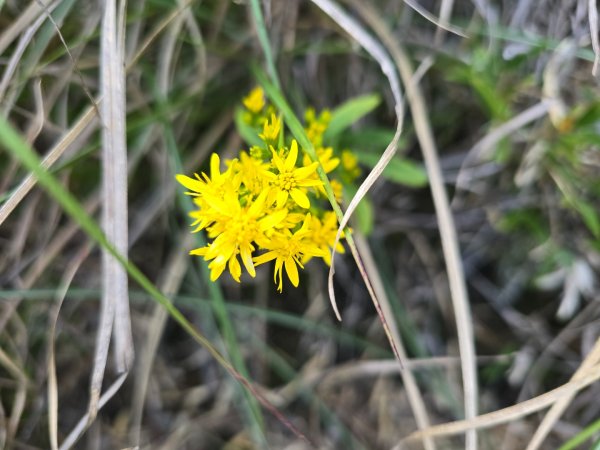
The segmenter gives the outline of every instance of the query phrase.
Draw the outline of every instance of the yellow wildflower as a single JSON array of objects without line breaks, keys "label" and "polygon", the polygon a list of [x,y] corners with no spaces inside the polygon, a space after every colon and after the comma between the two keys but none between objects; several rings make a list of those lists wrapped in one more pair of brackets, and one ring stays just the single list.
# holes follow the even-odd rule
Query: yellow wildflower
[{"label": "yellow wildflower", "polygon": [[[310,237],[315,245],[321,250],[323,254],[322,257],[327,265],[331,265],[331,253],[337,232],[338,227],[337,216],[333,211],[326,211],[321,220],[317,217],[313,216],[310,223]],[[342,244],[338,242],[334,249],[339,253],[345,253],[345,250]],[[312,257],[312,255],[306,255],[302,261],[305,265]]]},{"label": "yellow wildflower", "polygon": [[[257,86],[242,100],[245,107],[243,121],[258,131],[262,130],[259,136],[264,143],[240,151],[238,158],[225,160],[226,171],[221,172],[221,160],[216,153],[211,156],[209,173],[196,174],[192,177],[177,174],[176,179],[187,189],[187,194],[192,196],[196,209],[189,214],[193,219],[194,232],[205,230],[209,241],[206,246],[192,250],[190,254],[202,256],[208,263],[211,280],[216,281],[227,269],[235,281],[240,281],[244,269],[253,278],[256,274],[255,266],[274,260],[274,281],[282,292],[284,271],[293,285],[299,285],[299,267],[314,257],[321,257],[330,265],[330,255],[337,229],[337,220],[333,211],[326,212],[320,204],[311,205],[309,194],[318,195],[324,188],[316,173],[320,163],[326,173],[331,173],[347,181],[352,171],[359,170],[354,155],[348,152],[340,157],[335,156],[333,148],[323,146],[323,137],[330,120],[330,112],[324,111],[317,115],[312,108],[306,111],[306,131],[317,154],[318,162],[313,162],[306,155],[300,160],[297,140],[292,140],[290,147],[280,145],[284,132],[282,119],[275,107],[267,102],[263,90]],[[331,185],[337,200],[341,199],[342,185],[338,179],[332,178]],[[344,247],[338,243],[334,250],[344,253]]]},{"label": "yellow wildflower", "polygon": [[306,128],[305,129],[308,137],[315,147],[318,147],[322,146],[323,140],[323,136],[329,124],[331,117],[329,110],[323,110],[317,118],[314,108],[308,108],[305,113]]},{"label": "yellow wildflower", "polygon": [[275,144],[278,138],[281,128],[281,119],[276,116],[275,114],[271,114],[271,122],[265,120],[263,127],[263,133],[258,136],[267,143]]},{"label": "yellow wildflower", "polygon": [[[317,147],[315,150],[320,163],[324,169],[325,173],[329,173],[336,169],[340,162],[339,158],[333,156],[333,147]],[[309,165],[311,161],[309,156],[305,153],[303,161],[304,165]]]},{"label": "yellow wildflower", "polygon": [[330,182],[334,195],[335,198],[338,203],[341,203],[343,196],[343,186],[341,182],[336,179],[331,179]]},{"label": "yellow wildflower", "polygon": [[289,279],[296,288],[299,283],[299,277],[297,265],[303,268],[301,259],[306,256],[323,256],[323,251],[316,246],[310,238],[309,227],[311,219],[311,215],[307,214],[302,226],[299,230],[292,234],[289,229],[285,229],[283,233],[275,234],[265,246],[268,251],[266,253],[254,258],[254,264],[259,265],[275,259],[274,280],[278,285],[278,289],[281,293],[283,286],[283,270],[284,268]]},{"label": "yellow wildflower", "polygon": [[293,140],[288,154],[285,161],[271,148],[273,156],[272,161],[278,172],[277,176],[274,173],[271,177],[272,190],[275,194],[278,208],[283,207],[290,196],[301,208],[308,209],[310,206],[310,202],[305,192],[302,188],[322,185],[321,181],[314,179],[314,174],[319,163],[313,163],[308,166],[297,168],[295,166],[298,155],[298,145],[296,140]]},{"label": "yellow wildflower", "polygon": [[186,194],[194,196],[202,195],[208,192],[221,192],[223,184],[230,179],[231,173],[231,167],[223,173],[220,172],[220,159],[217,153],[213,153],[210,162],[210,177],[203,173],[202,174],[202,179],[198,174],[194,174],[195,179],[178,173],[176,176],[177,181],[189,190]]},{"label": "yellow wildflower", "polygon": [[254,114],[258,114],[262,110],[265,105],[265,99],[264,92],[262,88],[258,86],[253,89],[248,95],[248,96],[243,99],[243,103],[246,108]]},{"label": "yellow wildflower", "polygon": [[246,152],[242,151],[240,154],[240,158],[237,169],[241,180],[241,184],[253,195],[258,195],[269,186],[269,175],[268,171],[269,165],[256,158],[249,156]]},{"label": "yellow wildflower", "polygon": [[262,246],[268,244],[269,240],[265,235],[265,231],[271,229],[284,219],[287,214],[287,210],[269,211],[269,206],[267,202],[267,192],[263,191],[261,195],[243,208],[236,194],[228,193],[223,200],[213,196],[208,196],[207,202],[221,214],[220,218],[209,229],[210,235],[217,235],[216,239],[206,247],[193,250],[189,254],[204,256],[205,260],[210,261],[211,280],[215,281],[222,273],[227,265],[234,280],[240,282],[241,268],[237,256],[239,254],[246,269],[251,276],[255,277],[255,271],[251,253],[255,250],[254,242]]},{"label": "yellow wildflower", "polygon": [[351,177],[353,179],[360,175],[360,169],[358,165],[358,158],[349,150],[343,150],[341,157],[342,166],[348,173]]}]

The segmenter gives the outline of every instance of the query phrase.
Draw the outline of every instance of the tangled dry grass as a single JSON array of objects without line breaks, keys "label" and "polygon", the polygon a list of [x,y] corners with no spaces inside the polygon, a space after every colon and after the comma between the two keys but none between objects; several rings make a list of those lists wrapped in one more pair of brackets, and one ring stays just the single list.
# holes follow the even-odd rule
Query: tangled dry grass
[{"label": "tangled dry grass", "polygon": [[[600,265],[600,107],[597,78],[598,20],[595,1],[378,1],[150,1],[0,0],[0,448],[152,448],[173,449],[304,448],[549,449],[600,448],[600,306],[596,280]],[[186,199],[175,185],[174,174],[205,170],[211,151],[231,157],[244,145],[234,122],[239,101],[263,76],[297,114],[307,106],[332,109],[359,95],[377,93],[382,104],[343,133],[339,143],[358,152],[366,183],[345,193],[344,212],[357,206],[351,222],[360,271],[351,255],[338,256],[332,285],[342,322],[338,322],[329,302],[326,265],[308,265],[298,289],[277,293],[266,270],[251,279],[211,283],[205,263],[187,254],[204,237],[189,234]],[[414,180],[426,170],[427,184]]]}]

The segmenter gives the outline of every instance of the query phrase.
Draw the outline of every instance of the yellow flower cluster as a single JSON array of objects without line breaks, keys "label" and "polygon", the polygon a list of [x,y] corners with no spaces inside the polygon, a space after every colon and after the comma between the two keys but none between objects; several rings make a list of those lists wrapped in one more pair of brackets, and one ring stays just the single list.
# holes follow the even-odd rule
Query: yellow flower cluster
[{"label": "yellow flower cluster", "polygon": [[[211,242],[204,247],[192,250],[190,254],[203,256],[208,262],[212,281],[216,281],[227,267],[233,279],[239,282],[243,266],[253,278],[256,274],[255,266],[275,260],[274,279],[281,293],[283,286],[283,270],[294,286],[299,284],[298,267],[302,268],[312,257],[319,257],[330,265],[332,248],[337,230],[337,219],[334,212],[323,209],[320,204],[325,189],[316,172],[320,162],[326,173],[332,173],[340,164],[340,159],[335,156],[332,147],[322,147],[322,138],[329,120],[329,112],[317,116],[311,109],[306,113],[306,130],[317,151],[319,162],[312,162],[308,156],[299,157],[299,148],[296,139],[284,146],[282,120],[266,102],[262,89],[256,87],[243,101],[247,123],[257,127],[257,133],[264,144],[240,152],[237,158],[225,161],[223,173],[219,156],[215,152],[210,158],[210,175],[203,173],[192,178],[181,174],[176,176],[178,182],[188,189],[187,194],[193,196],[196,209],[189,214],[193,219],[194,233],[205,229]],[[343,153],[341,170],[347,174],[358,170],[356,162]],[[342,184],[333,178],[332,185],[337,197],[341,198]],[[343,254],[345,248],[338,243],[335,250]]]}]

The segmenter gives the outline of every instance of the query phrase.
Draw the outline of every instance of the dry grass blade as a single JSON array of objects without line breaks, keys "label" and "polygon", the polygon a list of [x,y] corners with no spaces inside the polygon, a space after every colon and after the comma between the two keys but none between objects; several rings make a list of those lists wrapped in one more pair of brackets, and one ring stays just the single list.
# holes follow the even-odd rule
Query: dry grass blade
[{"label": "dry grass blade", "polygon": [[[134,393],[132,402],[131,437],[134,445],[139,445],[144,404],[151,372],[157,349],[163,333],[164,327],[168,317],[167,311],[160,305],[156,303],[148,330],[148,335],[140,354],[136,372]],[[185,250],[189,248],[195,240],[191,234],[186,234],[186,236],[178,240],[182,243],[174,248],[165,266],[164,277],[159,286],[162,292],[168,297],[175,295],[179,289],[189,263],[189,258]]]},{"label": "dry grass blade", "polygon": [[3,54],[12,42],[22,31],[25,28],[33,21],[35,21],[44,10],[49,3],[42,0],[32,0],[25,10],[19,15],[17,19],[13,21],[0,37],[0,54]]},{"label": "dry grass blade", "polygon": [[[397,150],[397,144],[401,133],[403,121],[402,106],[402,98],[399,83],[392,63],[382,47],[354,20],[343,11],[334,3],[328,0],[313,0],[313,2],[326,13],[351,36],[359,42],[379,63],[383,72],[388,78],[394,97],[398,119],[397,128],[394,137],[377,164],[364,181],[351,201],[340,222],[333,247],[339,242],[342,233],[358,204],[389,162]],[[329,296],[337,318],[341,320],[335,299],[335,293],[333,287],[333,276],[335,272],[335,252],[332,252],[328,281]]]},{"label": "dry grass blade", "polygon": [[[127,254],[128,248],[127,183],[127,162],[125,118],[125,78],[122,36],[124,35],[122,28],[118,30],[118,22],[122,23],[123,18],[117,18],[115,1],[108,1],[106,5],[102,24],[101,53],[101,93],[103,100],[101,107],[102,131],[102,156],[103,178],[102,182],[103,200],[102,219],[103,229],[108,239],[121,254]],[[103,294],[102,301],[104,305],[114,304],[114,331],[116,364],[119,372],[128,371],[133,355],[133,349],[129,305],[127,272],[116,259],[104,251],[103,256]],[[107,312],[112,308],[106,307]]]},{"label": "dry grass blade", "polygon": [[561,96],[561,89],[564,85],[567,77],[573,69],[577,47],[572,39],[565,39],[559,45],[546,66],[543,76],[543,91],[544,99],[549,102],[549,117],[554,126],[558,128],[563,127],[563,122],[568,113],[568,108]]},{"label": "dry grass blade", "polygon": [[[337,245],[344,229],[359,203],[382,173],[397,151],[398,141],[402,132],[403,118],[403,101],[399,82],[392,62],[382,46],[365,31],[361,26],[334,3],[327,0],[312,0],[351,36],[359,42],[373,57],[379,64],[383,73],[387,76],[394,98],[398,123],[392,142],[388,145],[378,162],[363,182],[352,199],[340,221],[333,248]],[[373,302],[379,314],[386,333],[398,360],[404,366],[406,355],[396,327],[392,312],[386,299],[385,294],[378,276],[378,272],[365,242],[361,243],[362,250],[357,254],[366,255],[368,259],[363,261],[367,284]],[[413,375],[403,370],[402,374],[419,429],[429,426],[429,421],[424,403]],[[335,310],[337,311],[333,286],[333,277],[335,270],[335,251],[331,257],[331,264],[328,279],[328,287],[330,299]],[[424,439],[426,449],[435,449],[434,440]],[[357,249],[361,238],[356,236]]]},{"label": "dry grass blade", "polygon": [[466,432],[467,430],[487,428],[512,421],[536,412],[549,406],[561,399],[572,395],[600,379],[600,368],[597,364],[587,372],[590,372],[577,380],[573,380],[553,390],[534,398],[494,412],[478,416],[470,420],[463,420],[435,426],[425,430],[416,432],[407,437],[404,441],[414,441],[420,439],[424,436],[448,436],[455,435]]},{"label": "dry grass blade", "polygon": [[[572,401],[576,394],[575,392],[558,400],[547,413],[528,445],[526,450],[537,450],[542,444],[545,438],[552,430],[562,414]],[[588,374],[593,376],[593,372],[600,372],[600,337],[596,342],[593,348],[570,380],[574,381],[578,381]]]},{"label": "dry grass blade", "polygon": [[[331,204],[338,215],[340,225],[337,231],[334,246],[339,242],[343,230],[348,222],[351,215],[361,199],[392,157],[397,148],[397,144],[402,128],[402,98],[399,84],[395,70],[385,51],[362,27],[335,4],[328,0],[312,0],[316,4],[361,44],[379,63],[383,72],[388,78],[395,101],[398,118],[397,128],[393,139],[377,164],[358,190],[343,215],[333,196],[333,192],[329,192]],[[384,331],[396,358],[402,368],[402,358],[398,351],[398,347],[388,325],[388,320],[382,310],[359,253],[355,246],[351,235],[347,235],[347,240],[352,254],[357,264],[359,271],[382,324]],[[328,278],[328,292],[331,303],[337,318],[341,320],[335,299],[335,293],[333,287],[333,276],[335,272],[335,253],[333,253]]]},{"label": "dry grass blade", "polygon": [[[46,19],[46,15],[42,15],[30,26],[29,26],[19,41],[9,61],[0,81],[0,102],[1,104],[12,78],[24,53],[36,32]],[[3,110],[2,112],[6,118],[8,110]],[[50,10],[58,4],[56,3],[50,8],[47,9]],[[11,105],[5,105],[5,107],[9,107]]]},{"label": "dry grass blade", "polygon": [[188,0],[181,4],[179,8],[175,10],[161,21],[153,30],[147,37],[143,42],[140,47],[127,63],[126,69],[128,70],[135,65],[138,60],[150,45],[165,28],[177,17],[189,7],[193,0]]},{"label": "dry grass blade", "polygon": [[48,361],[47,365],[48,377],[47,387],[48,399],[48,416],[49,438],[52,450],[58,450],[58,396],[57,379],[55,359],[55,348],[54,344],[56,333],[56,326],[61,306],[66,296],[69,287],[74,277],[82,263],[86,259],[93,248],[91,242],[88,242],[77,254],[70,265],[65,272],[61,285],[62,286],[57,295],[56,302],[53,312],[50,316],[50,327],[48,335]]},{"label": "dry grass blade", "polygon": [[[75,140],[81,136],[84,131],[91,131],[91,127],[88,128],[92,123],[96,115],[96,109],[90,106],[76,123],[45,156],[42,163],[44,168],[48,169],[60,158]],[[37,181],[33,174],[28,174],[15,190],[10,197],[0,208],[0,226],[12,212],[35,185]]]},{"label": "dry grass blade", "polygon": [[6,417],[4,409],[2,405],[0,403],[0,448],[5,448],[7,437],[7,436],[6,429],[7,431]]},{"label": "dry grass blade", "polygon": [[44,125],[45,118],[44,105],[44,101],[41,86],[41,79],[37,79],[33,86],[33,93],[35,105],[35,115],[28,128],[25,134],[26,142],[30,144],[35,140],[42,130]]},{"label": "dry grass blade", "polygon": [[538,103],[528,108],[501,125],[491,131],[474,145],[469,151],[461,166],[460,172],[457,177],[456,185],[457,189],[467,189],[469,184],[470,178],[467,168],[479,160],[488,158],[495,145],[505,137],[518,130],[528,124],[542,117],[548,113],[550,106],[550,101],[543,100]]},{"label": "dry grass blade", "polygon": [[600,42],[598,34],[598,15],[597,4],[596,0],[588,0],[588,12],[590,28],[591,38],[592,47],[595,55],[592,73],[596,77],[598,70],[598,66],[600,62]]},{"label": "dry grass blade", "polygon": [[[389,318],[388,323],[399,353],[403,367],[409,367],[409,362],[402,341],[393,316],[393,312],[376,264],[367,242],[361,234],[355,233],[355,241],[361,255],[377,296],[380,302],[382,311],[385,317]],[[414,375],[411,370],[402,370],[401,374],[411,407],[419,429],[426,429],[430,424],[430,422],[425,404]],[[436,448],[434,441],[426,436],[423,441],[424,445],[427,450]]]},{"label": "dry grass blade", "polygon": [[0,348],[0,366],[4,367],[5,370],[14,377],[17,383],[16,392],[14,396],[12,408],[5,431],[5,439],[8,447],[10,447],[16,433],[18,426],[24,407],[26,398],[26,394],[28,386],[28,380],[24,371]]},{"label": "dry grass blade", "polygon": [[[440,13],[439,15],[441,23],[448,23],[451,16],[452,11],[454,4],[454,0],[442,0],[440,7]],[[448,30],[442,27],[438,27],[434,39],[434,44],[439,45],[441,44],[445,35]]]},{"label": "dry grass blade", "polygon": [[[423,17],[434,24],[439,28],[465,38],[468,37],[466,33],[457,27],[451,25],[446,21],[446,17],[442,15],[439,20],[420,5],[416,1],[412,0],[403,0],[406,4]],[[442,4],[442,12],[444,10]]]},{"label": "dry grass blade", "polygon": [[[102,133],[103,199],[102,220],[103,230],[108,239],[121,254],[127,254],[128,246],[127,223],[127,165],[125,135],[125,111],[123,47],[117,32],[117,17],[115,1],[108,1],[105,5],[101,35],[101,74],[100,79],[102,101],[101,106]],[[96,340],[96,348],[90,386],[90,395],[87,412],[63,443],[61,449],[70,448],[79,438],[95,418],[98,410],[102,405],[101,398],[106,402],[120,387],[126,378],[133,356],[133,348],[129,307],[127,272],[116,259],[105,250],[102,251],[102,292],[100,322]],[[123,374],[101,397],[102,384],[113,330],[117,370]]]},{"label": "dry grass blade", "polygon": [[[398,68],[405,86],[415,126],[416,134],[420,144],[428,174],[442,242],[442,247],[448,275],[452,302],[455,316],[460,352],[464,391],[465,415],[467,419],[475,417],[477,413],[478,389],[473,328],[466,285],[456,230],[443,180],[437,149],[428,118],[427,110],[423,96],[418,85],[413,82],[414,74],[409,59],[385,24],[368,5],[357,1],[351,2],[360,11],[388,48]],[[466,449],[477,449],[477,436],[475,432],[468,432],[466,438]]]},{"label": "dry grass blade", "polygon": [[73,447],[77,441],[89,426],[89,425],[94,419],[91,414],[102,408],[114,395],[120,389],[128,375],[127,373],[123,373],[111,384],[99,398],[97,402],[97,410],[95,411],[89,411],[82,417],[66,439],[63,442],[59,448],[59,450],[67,450]]},{"label": "dry grass blade", "polygon": [[[101,98],[97,98],[92,100],[93,105],[88,107],[79,119],[60,140],[59,142],[55,144],[45,157],[43,161],[43,167],[47,169],[51,167],[80,136],[85,132],[91,132],[93,128],[93,121],[96,116],[97,110],[97,105],[101,103]],[[35,185],[37,181],[33,175],[29,174],[23,180],[12,194],[10,198],[0,206],[0,226]],[[161,32],[177,17],[188,7],[191,1],[188,1],[159,23],[142,45],[133,58],[132,62],[128,65],[128,69],[133,66],[134,62],[142,56],[145,51]],[[53,7],[49,7],[45,9],[46,13]]]}]

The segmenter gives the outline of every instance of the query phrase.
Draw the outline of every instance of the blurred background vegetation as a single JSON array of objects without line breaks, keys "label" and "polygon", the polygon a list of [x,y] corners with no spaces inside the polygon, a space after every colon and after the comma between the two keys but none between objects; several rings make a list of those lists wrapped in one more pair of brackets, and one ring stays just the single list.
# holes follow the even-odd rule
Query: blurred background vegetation
[{"label": "blurred background vegetation", "polygon": [[[400,441],[418,429],[414,410],[382,325],[351,255],[338,255],[334,286],[343,321],[338,323],[329,305],[326,266],[319,261],[309,263],[296,290],[288,283],[279,295],[266,266],[238,284],[226,276],[211,284],[205,262],[187,252],[202,245],[203,235],[189,233],[190,200],[176,184],[174,174],[206,171],[212,151],[228,159],[247,147],[238,117],[242,99],[257,83],[255,67],[265,67],[265,48],[271,50],[284,97],[301,120],[306,107],[344,111],[349,118],[334,140],[357,155],[364,179],[394,136],[397,118],[389,84],[376,61],[357,44],[354,34],[310,1],[202,1],[130,0],[123,9],[126,137],[127,148],[128,258],[251,386],[250,392],[209,351],[135,280],[130,280],[131,331],[136,355],[124,380],[112,346],[105,371],[94,368],[101,313],[101,250],[53,196],[26,178],[32,171],[19,163],[19,144],[10,145],[5,127],[0,151],[0,447],[21,449],[48,448],[77,436],[76,448],[242,449],[247,448],[422,448],[421,440]],[[600,448],[600,350],[600,306],[596,280],[600,264],[600,101],[592,48],[598,25],[593,1],[381,1],[339,4],[379,41],[384,26],[409,58],[424,102],[452,212],[469,301],[479,389],[475,401],[481,415],[534,399],[535,409],[507,413],[500,422],[477,432],[479,449]],[[454,313],[439,228],[439,207],[434,201],[409,96],[397,154],[372,187],[351,221],[366,262],[390,308],[384,315],[398,330],[407,354],[404,370],[412,372],[430,425],[465,419],[461,364],[465,351],[456,334],[465,324]],[[0,114],[41,157],[51,155],[47,170],[98,223],[102,201],[102,122],[98,119],[104,3],[72,0],[38,1],[0,0]],[[535,398],[569,382],[574,375],[587,381],[569,396],[538,444],[531,441],[551,403],[536,403]],[[84,433],[71,433],[87,410],[92,374],[104,373],[103,391],[116,387]],[[473,447],[461,433],[434,439],[438,449]],[[359,186],[346,185],[345,206]]]}]

